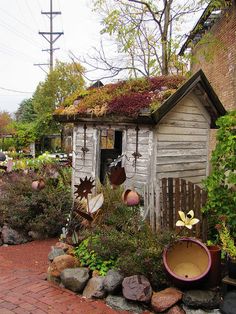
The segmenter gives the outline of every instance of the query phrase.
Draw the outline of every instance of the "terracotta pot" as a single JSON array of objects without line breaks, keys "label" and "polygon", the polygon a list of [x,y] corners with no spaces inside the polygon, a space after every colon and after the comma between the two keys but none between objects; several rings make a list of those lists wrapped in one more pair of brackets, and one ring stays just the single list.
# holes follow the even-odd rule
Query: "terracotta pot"
[{"label": "terracotta pot", "polygon": [[208,274],[207,273],[206,284],[207,288],[212,288],[220,285],[221,281],[221,249],[219,246],[215,245],[214,245],[207,246],[207,247],[210,253],[212,261],[211,266],[211,267]]},{"label": "terracotta pot", "polygon": [[228,257],[228,276],[232,279],[236,279],[236,258],[234,258]]},{"label": "terracotta pot", "polygon": [[140,202],[140,197],[138,193],[132,190],[128,189],[122,194],[122,200],[125,205],[132,206],[138,205]]},{"label": "terracotta pot", "polygon": [[37,190],[41,190],[45,187],[45,183],[43,179],[41,179],[33,181],[31,187],[32,185],[32,189]]},{"label": "terracotta pot", "polygon": [[175,285],[183,287],[190,287],[195,286],[201,282],[205,278],[209,271],[211,266],[211,256],[209,251],[205,245],[197,239],[193,238],[182,238],[173,243],[173,244],[164,250],[163,256],[163,260],[165,268],[170,277]]}]

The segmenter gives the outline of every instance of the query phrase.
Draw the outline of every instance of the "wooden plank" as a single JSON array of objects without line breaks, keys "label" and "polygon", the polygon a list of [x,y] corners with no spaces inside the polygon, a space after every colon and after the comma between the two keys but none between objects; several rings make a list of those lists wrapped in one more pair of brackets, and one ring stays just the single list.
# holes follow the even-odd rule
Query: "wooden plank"
[{"label": "wooden plank", "polygon": [[206,149],[207,147],[206,142],[160,142],[158,141],[157,145],[157,149],[192,149]]},{"label": "wooden plank", "polygon": [[194,184],[192,182],[188,181],[188,198],[189,200],[188,205],[188,209],[189,211],[194,209]]},{"label": "wooden plank", "polygon": [[158,169],[158,165],[179,163],[192,162],[197,162],[206,161],[206,156],[181,156],[177,158],[169,157],[157,157],[157,171]]},{"label": "wooden plank", "polygon": [[179,127],[173,126],[161,125],[159,128],[158,133],[161,134],[181,134],[198,135],[206,135],[208,131],[208,129],[204,128],[193,128]]},{"label": "wooden plank", "polygon": [[194,170],[174,172],[158,172],[158,177],[160,178],[165,177],[182,178],[186,178],[196,176],[204,176],[205,174],[205,169],[201,169],[203,170]]},{"label": "wooden plank", "polygon": [[163,119],[163,122],[160,123],[160,127],[162,125],[166,125],[179,127],[196,128],[208,129],[209,127],[208,123],[206,121],[202,122],[198,121],[192,122],[194,121],[190,121],[176,120],[173,116],[172,120],[170,117],[167,121],[167,119]]},{"label": "wooden plank", "polygon": [[154,233],[155,231],[155,220],[154,203],[154,189],[152,181],[149,186],[149,196],[150,212],[150,224],[153,231]]},{"label": "wooden plank", "polygon": [[168,198],[169,202],[168,206],[169,204],[168,212],[169,220],[168,218],[169,224],[169,229],[173,229],[173,211],[174,207],[173,200],[174,200],[173,193],[173,178],[168,178]]},{"label": "wooden plank", "polygon": [[167,207],[168,209],[167,204],[167,180],[168,179],[164,178],[161,180],[162,186],[162,227],[166,227],[167,223]]},{"label": "wooden plank", "polygon": [[175,221],[179,220],[178,219],[178,211],[183,210],[181,209],[180,194],[180,180],[179,178],[175,178],[174,183],[174,187],[175,191],[174,196],[175,194]]},{"label": "wooden plank", "polygon": [[[164,172],[172,172],[179,171],[196,170],[201,170],[206,169],[206,162],[202,162],[198,163],[197,162],[193,162],[191,163],[182,163],[178,164],[160,165],[158,167],[158,171],[159,173]],[[143,169],[145,169],[144,167]]]},{"label": "wooden plank", "polygon": [[186,214],[187,209],[186,206],[186,200],[187,196],[186,189],[186,181],[183,179],[180,180],[181,190],[181,204],[182,212],[183,210]]},{"label": "wooden plank", "polygon": [[159,157],[164,157],[162,156],[168,157],[185,156],[193,156],[191,155],[198,156],[207,156],[207,152],[206,149],[159,149],[157,155]]},{"label": "wooden plank", "polygon": [[[194,202],[194,207],[195,217],[201,219],[200,205],[201,199],[201,190],[199,186],[195,185],[195,189]],[[200,227],[201,225],[199,222],[196,226],[196,235],[197,237],[201,237],[201,231]]]},{"label": "wooden plank", "polygon": [[183,113],[173,112],[168,113],[165,118],[165,122],[168,119],[173,119],[183,121],[201,122],[206,122],[206,121],[205,117],[201,114]]},{"label": "wooden plank", "polygon": [[166,141],[177,142],[175,141],[184,142],[206,142],[207,137],[204,135],[185,135],[175,134],[171,135],[165,134],[159,134],[158,132],[158,137],[159,141]]}]

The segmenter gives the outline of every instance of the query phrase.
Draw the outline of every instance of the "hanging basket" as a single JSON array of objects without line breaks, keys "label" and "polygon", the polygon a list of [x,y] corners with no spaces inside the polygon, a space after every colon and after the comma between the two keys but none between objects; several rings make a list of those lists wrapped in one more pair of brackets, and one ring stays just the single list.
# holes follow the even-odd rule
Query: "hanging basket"
[{"label": "hanging basket", "polygon": [[211,258],[209,251],[205,245],[197,239],[193,238],[181,238],[175,242],[170,246],[164,250],[163,256],[163,260],[165,268],[170,277],[175,284],[181,286],[192,286],[200,282],[205,278],[209,271],[212,263]]}]

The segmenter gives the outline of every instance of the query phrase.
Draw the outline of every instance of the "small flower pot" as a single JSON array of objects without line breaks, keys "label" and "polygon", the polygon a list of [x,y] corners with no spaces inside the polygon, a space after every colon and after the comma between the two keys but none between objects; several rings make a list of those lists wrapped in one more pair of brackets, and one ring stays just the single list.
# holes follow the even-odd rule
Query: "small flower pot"
[{"label": "small flower pot", "polygon": [[232,279],[236,279],[236,258],[233,258],[229,257],[228,260],[228,276]]},{"label": "small flower pot", "polygon": [[212,288],[220,285],[221,281],[221,249],[219,246],[215,245],[209,245],[207,247],[210,253],[212,261],[210,270],[209,271],[206,278],[206,287],[208,288]]},{"label": "small flower pot", "polygon": [[163,260],[165,268],[169,276],[172,280],[175,285],[184,288],[197,287],[201,283],[208,273],[210,269],[212,260],[210,253],[206,246],[198,240],[194,238],[183,238],[178,240],[164,250],[163,256]]}]

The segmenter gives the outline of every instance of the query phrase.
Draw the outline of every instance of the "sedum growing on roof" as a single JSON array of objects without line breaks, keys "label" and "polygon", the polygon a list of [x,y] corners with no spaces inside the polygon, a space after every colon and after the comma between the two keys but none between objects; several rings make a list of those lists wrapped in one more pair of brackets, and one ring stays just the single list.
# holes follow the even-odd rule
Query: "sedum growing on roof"
[{"label": "sedum growing on roof", "polygon": [[106,85],[98,88],[90,88],[82,92],[76,92],[64,100],[66,101],[55,111],[54,115],[64,115],[95,116],[116,115],[123,116],[136,117],[144,112],[150,113],[156,109],[171,95],[185,82],[185,78],[182,76],[158,76],[160,77],[134,79]]}]

